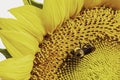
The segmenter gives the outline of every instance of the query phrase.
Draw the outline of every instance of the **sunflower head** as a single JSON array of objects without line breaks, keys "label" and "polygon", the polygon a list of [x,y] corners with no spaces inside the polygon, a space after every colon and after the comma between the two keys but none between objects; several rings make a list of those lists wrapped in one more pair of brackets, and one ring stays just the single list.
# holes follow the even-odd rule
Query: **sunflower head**
[{"label": "sunflower head", "polygon": [[[57,1],[59,0],[44,0],[44,4],[42,9],[36,8],[33,1],[24,0],[28,5],[13,9],[9,10],[16,16],[16,19],[0,19],[1,25],[0,23],[1,28],[0,35],[2,39],[8,50],[12,56],[11,60],[14,60],[15,66],[10,66],[11,63],[9,59],[0,64],[0,76],[4,79],[14,79],[19,80],[23,79],[38,80],[76,80],[94,80],[98,79],[103,80],[119,80],[120,68],[119,70],[120,58],[120,15],[119,6],[116,5],[116,3],[112,3],[114,5],[110,5],[112,1],[106,0],[69,0],[67,1],[63,0]],[[14,74],[17,72],[12,72],[12,76],[7,76],[7,74],[10,74],[8,69],[8,73],[2,74],[9,65],[11,68],[10,72],[14,69],[19,70],[17,75]],[[25,70],[29,65],[29,69]],[[24,74],[21,74],[21,71],[23,71]],[[14,75],[18,77],[13,78]],[[22,59],[26,59],[23,62]],[[20,64],[19,68],[17,66]],[[5,67],[3,68],[4,63]]]}]

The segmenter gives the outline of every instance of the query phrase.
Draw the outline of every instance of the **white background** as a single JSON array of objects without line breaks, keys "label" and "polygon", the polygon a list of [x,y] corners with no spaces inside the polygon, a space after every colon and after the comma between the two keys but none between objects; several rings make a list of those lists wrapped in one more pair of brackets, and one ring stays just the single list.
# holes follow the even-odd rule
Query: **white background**
[{"label": "white background", "polygon": [[[10,8],[16,7],[22,5],[23,5],[22,0],[0,0],[0,18],[3,17],[7,17],[5,18],[9,17],[9,18],[14,16],[11,15],[10,14],[8,11]],[[6,59],[0,52],[0,61],[5,60]],[[5,48],[1,41],[1,38],[0,41],[0,48],[4,48],[3,49]],[[1,77],[0,80],[2,80]]]},{"label": "white background", "polygon": [[[10,9],[16,7],[22,6],[23,4],[23,0],[0,0],[0,17],[5,18],[14,18],[14,16],[7,11]],[[5,58],[0,52],[0,61],[5,60]],[[0,48],[4,48],[3,49],[5,48],[2,42],[1,43],[1,38],[0,40]],[[33,0],[43,4],[44,2],[44,0]]]},{"label": "white background", "polygon": [[[0,0],[0,17],[4,18],[2,17],[6,18],[10,17],[8,18],[13,18],[13,17],[8,11],[9,9],[15,7],[22,6],[23,4],[22,0]],[[5,58],[0,52],[0,61],[4,60]],[[0,39],[0,48],[5,48],[1,41]]]}]

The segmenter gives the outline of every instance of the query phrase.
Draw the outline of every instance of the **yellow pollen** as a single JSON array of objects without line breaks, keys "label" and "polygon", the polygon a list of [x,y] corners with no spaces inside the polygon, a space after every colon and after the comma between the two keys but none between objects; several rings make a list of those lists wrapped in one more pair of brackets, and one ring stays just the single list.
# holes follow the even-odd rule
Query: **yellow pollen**
[{"label": "yellow pollen", "polygon": [[[120,11],[116,11],[109,8],[101,7],[97,8],[94,8],[90,10],[89,9],[81,11],[76,17],[68,19],[69,20],[64,21],[62,25],[57,27],[54,31],[54,32],[45,36],[43,41],[39,46],[41,51],[35,54],[34,65],[32,70],[31,72],[31,76],[30,80],[57,80],[55,79],[64,80],[71,80],[73,79],[69,77],[74,77],[74,75],[76,75],[80,76],[76,73],[74,73],[73,76],[69,76],[70,73],[71,75],[73,70],[74,70],[78,63],[81,59],[75,59],[70,62],[66,62],[66,57],[67,59],[69,55],[70,57],[70,51],[80,46],[79,42],[80,43],[83,45],[86,44],[90,44],[95,47],[98,48],[99,44],[101,46],[102,44],[108,46],[107,44],[114,46],[114,47],[120,44],[120,35],[116,35],[119,34],[120,34]],[[95,53],[93,52],[94,53],[89,53],[91,54]],[[64,76],[67,75],[66,77]]]}]

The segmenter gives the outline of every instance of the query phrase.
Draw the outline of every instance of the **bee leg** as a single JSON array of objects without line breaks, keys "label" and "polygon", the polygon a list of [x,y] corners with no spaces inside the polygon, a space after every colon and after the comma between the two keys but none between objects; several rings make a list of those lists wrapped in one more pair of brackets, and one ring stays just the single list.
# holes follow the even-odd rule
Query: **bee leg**
[{"label": "bee leg", "polygon": [[67,52],[67,59],[71,59],[75,54],[74,50],[73,49],[69,51],[71,52]]},{"label": "bee leg", "polygon": [[83,47],[81,48],[87,48],[88,43],[84,43]]},{"label": "bee leg", "polygon": [[75,51],[73,49],[72,51],[71,49],[70,54],[75,55]]},{"label": "bee leg", "polygon": [[87,47],[86,46],[85,42],[84,45],[81,47],[83,48]]},{"label": "bee leg", "polygon": [[79,42],[80,48],[82,48],[82,45],[81,44],[83,43]]}]

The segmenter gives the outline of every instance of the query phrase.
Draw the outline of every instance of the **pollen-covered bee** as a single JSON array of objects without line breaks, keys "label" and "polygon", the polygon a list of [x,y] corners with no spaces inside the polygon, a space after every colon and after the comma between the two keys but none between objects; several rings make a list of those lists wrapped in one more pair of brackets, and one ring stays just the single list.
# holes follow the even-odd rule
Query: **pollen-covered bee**
[{"label": "pollen-covered bee", "polygon": [[84,44],[82,48],[81,46],[74,49],[70,51],[70,55],[71,54],[73,58],[81,58],[85,56],[83,55],[86,55],[94,51],[95,49],[95,47],[89,44],[85,44],[85,46]]}]

